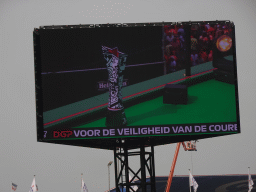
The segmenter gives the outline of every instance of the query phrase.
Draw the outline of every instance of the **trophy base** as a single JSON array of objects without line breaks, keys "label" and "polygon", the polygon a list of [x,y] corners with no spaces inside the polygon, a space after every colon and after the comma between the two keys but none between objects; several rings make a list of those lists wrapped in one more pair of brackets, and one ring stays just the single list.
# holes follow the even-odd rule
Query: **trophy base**
[{"label": "trophy base", "polygon": [[108,127],[117,126],[123,126],[127,124],[127,122],[125,114],[124,109],[119,110],[115,111],[109,110],[108,109],[106,117],[106,121],[105,125]]}]

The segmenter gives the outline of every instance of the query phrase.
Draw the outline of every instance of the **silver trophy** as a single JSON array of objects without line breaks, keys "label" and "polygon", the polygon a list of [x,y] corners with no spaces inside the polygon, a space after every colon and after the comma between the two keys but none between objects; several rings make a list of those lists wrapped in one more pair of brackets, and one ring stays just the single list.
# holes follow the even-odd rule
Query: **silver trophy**
[{"label": "silver trophy", "polygon": [[121,52],[119,52],[117,47],[112,49],[104,46],[102,48],[104,57],[107,62],[108,77],[109,93],[108,109],[106,119],[106,126],[119,126],[126,125],[127,123],[122,100],[122,92],[121,92],[123,81],[123,71],[125,70],[126,60],[128,55]]}]

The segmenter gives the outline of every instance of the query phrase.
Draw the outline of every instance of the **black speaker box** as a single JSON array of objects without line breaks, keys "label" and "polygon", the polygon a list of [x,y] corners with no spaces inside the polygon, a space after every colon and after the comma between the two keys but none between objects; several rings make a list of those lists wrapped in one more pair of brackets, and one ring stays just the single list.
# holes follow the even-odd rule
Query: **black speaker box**
[{"label": "black speaker box", "polygon": [[188,98],[187,87],[186,85],[174,84],[166,84],[164,88],[163,99],[163,103],[166,104],[187,104]]},{"label": "black speaker box", "polygon": [[224,71],[217,69],[218,70],[214,70],[214,72],[213,72],[215,80],[216,80],[227,83],[232,84],[234,84],[235,81],[234,74],[235,73]]}]

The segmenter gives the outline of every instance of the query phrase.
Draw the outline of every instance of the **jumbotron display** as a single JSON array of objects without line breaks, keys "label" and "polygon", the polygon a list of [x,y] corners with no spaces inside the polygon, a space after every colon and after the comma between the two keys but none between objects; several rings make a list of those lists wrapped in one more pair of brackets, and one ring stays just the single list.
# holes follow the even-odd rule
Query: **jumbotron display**
[{"label": "jumbotron display", "polygon": [[37,114],[37,141],[108,149],[112,149],[124,142],[129,143],[130,148],[137,148],[139,143],[143,141],[145,145],[157,145],[240,133],[235,43],[235,31],[234,24],[229,21],[211,21],[207,22],[185,22],[177,23],[173,22],[124,24],[80,25],[50,26],[42,26],[34,29],[34,46]]}]

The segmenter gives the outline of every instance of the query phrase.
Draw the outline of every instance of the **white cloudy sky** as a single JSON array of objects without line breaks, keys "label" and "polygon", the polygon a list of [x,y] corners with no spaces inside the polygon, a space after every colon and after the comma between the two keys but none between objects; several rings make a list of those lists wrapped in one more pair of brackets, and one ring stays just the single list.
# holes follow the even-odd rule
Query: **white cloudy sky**
[{"label": "white cloudy sky", "polygon": [[[242,134],[202,140],[198,144],[198,151],[192,154],[193,168],[193,174],[198,175],[225,174],[246,174],[249,165],[252,173],[256,173],[256,155],[255,151],[256,121],[256,91],[255,87],[256,77],[255,73],[256,69],[255,65],[256,57],[255,50],[256,40],[255,30],[256,2],[252,0],[241,1],[237,0],[182,0],[132,0],[128,1],[120,0],[96,0],[92,1],[80,0],[73,1],[69,0],[0,0],[0,7],[0,122],[1,129],[0,138],[0,191],[11,191],[11,181],[19,185],[17,191],[28,191],[34,174],[40,191],[49,192],[72,192],[80,190],[80,173],[84,174],[84,179],[90,192],[103,192],[108,189],[108,182],[107,163],[113,159],[113,152],[111,151],[42,143],[36,143],[36,129],[34,76],[33,43],[32,33],[34,28],[44,25],[95,24],[108,23],[129,23],[182,21],[225,20],[235,21],[236,29],[237,61],[241,126]],[[168,176],[176,145],[155,146],[156,175]],[[185,152],[181,149],[175,171],[175,175],[188,174],[188,169],[192,167],[191,158],[191,152]],[[114,170],[112,165],[111,170],[111,187],[114,187]],[[131,166],[137,167],[139,162],[135,159],[130,161]]]}]

